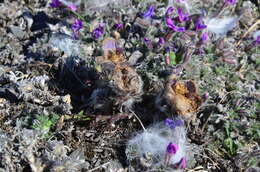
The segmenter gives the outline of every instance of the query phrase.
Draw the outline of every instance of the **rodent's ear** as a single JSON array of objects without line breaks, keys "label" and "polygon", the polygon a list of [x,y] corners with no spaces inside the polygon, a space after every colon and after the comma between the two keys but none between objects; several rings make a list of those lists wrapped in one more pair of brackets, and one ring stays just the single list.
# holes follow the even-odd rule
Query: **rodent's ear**
[{"label": "rodent's ear", "polygon": [[197,93],[197,88],[196,84],[192,81],[187,81],[186,80],[185,85],[187,89],[190,93]]}]

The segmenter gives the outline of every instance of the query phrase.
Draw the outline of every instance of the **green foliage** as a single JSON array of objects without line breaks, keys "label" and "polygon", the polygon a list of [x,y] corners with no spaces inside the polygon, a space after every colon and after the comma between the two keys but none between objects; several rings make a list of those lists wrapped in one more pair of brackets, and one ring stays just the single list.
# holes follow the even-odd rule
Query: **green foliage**
[{"label": "green foliage", "polygon": [[91,118],[86,116],[84,113],[83,109],[82,111],[81,111],[74,117],[77,119],[85,121],[91,120]]},{"label": "green foliage", "polygon": [[246,133],[249,139],[251,140],[260,141],[260,122],[254,121],[256,122],[252,122],[251,126],[247,129],[246,128]]},{"label": "green foliage", "polygon": [[236,154],[236,152],[237,154],[238,144],[236,144],[234,140],[231,136],[231,134],[232,126],[229,124],[225,126],[225,131],[227,138],[224,140],[223,145],[226,150],[228,153],[228,154],[232,156]]},{"label": "green foliage", "polygon": [[47,137],[51,135],[50,131],[51,127],[52,127],[58,122],[59,118],[60,117],[56,114],[53,114],[48,116],[44,115],[38,115],[34,121],[32,127],[32,128],[36,130],[43,131],[44,133],[44,137]]},{"label": "green foliage", "polygon": [[171,51],[169,54],[170,60],[170,64],[172,65],[176,65],[177,63],[176,58],[176,54],[175,53]]},{"label": "green foliage", "polygon": [[169,54],[170,59],[170,63],[171,65],[175,65],[181,62],[182,58],[182,55],[180,54],[176,54],[176,53],[171,51]]}]

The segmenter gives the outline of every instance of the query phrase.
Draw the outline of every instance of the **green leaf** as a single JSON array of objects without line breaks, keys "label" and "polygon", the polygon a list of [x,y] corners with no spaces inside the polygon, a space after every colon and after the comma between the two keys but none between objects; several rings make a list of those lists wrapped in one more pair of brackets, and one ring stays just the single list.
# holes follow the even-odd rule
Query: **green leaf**
[{"label": "green leaf", "polygon": [[176,65],[177,64],[177,60],[176,55],[174,52],[170,52],[169,54],[170,60],[170,64],[172,65]]}]

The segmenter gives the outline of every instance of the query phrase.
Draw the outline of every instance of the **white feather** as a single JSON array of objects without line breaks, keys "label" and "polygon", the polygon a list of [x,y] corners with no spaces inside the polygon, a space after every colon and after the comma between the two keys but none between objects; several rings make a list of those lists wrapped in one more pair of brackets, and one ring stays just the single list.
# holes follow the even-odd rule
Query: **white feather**
[{"label": "white feather", "polygon": [[207,25],[207,29],[208,31],[216,34],[218,36],[216,37],[221,37],[225,36],[227,32],[231,30],[236,26],[237,22],[240,19],[237,17],[227,17],[223,18],[208,18],[204,19],[205,24]]}]

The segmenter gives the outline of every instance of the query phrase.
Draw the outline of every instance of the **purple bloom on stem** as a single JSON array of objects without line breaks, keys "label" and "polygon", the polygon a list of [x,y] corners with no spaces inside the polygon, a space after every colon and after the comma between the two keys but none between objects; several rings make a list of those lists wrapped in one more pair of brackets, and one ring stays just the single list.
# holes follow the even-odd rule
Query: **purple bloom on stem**
[{"label": "purple bloom on stem", "polygon": [[173,124],[173,120],[172,120],[168,118],[166,120],[165,118],[164,124],[167,126],[171,126]]},{"label": "purple bloom on stem", "polygon": [[206,32],[204,32],[201,37],[200,41],[203,45],[204,44],[208,41],[208,33]]},{"label": "purple bloom on stem", "polygon": [[60,6],[61,4],[62,3],[58,0],[52,0],[50,4],[50,5],[52,8],[56,8]]},{"label": "purple bloom on stem", "polygon": [[174,144],[170,142],[167,147],[166,152],[171,155],[172,155],[176,154],[179,148],[180,147],[176,144]]},{"label": "purple bloom on stem", "polygon": [[159,39],[159,43],[158,41],[159,45],[161,45],[165,44],[165,41],[163,37],[160,37]]},{"label": "purple bloom on stem", "polygon": [[95,28],[92,33],[92,35],[95,39],[99,39],[104,33],[104,27],[102,26],[98,26],[100,27]]},{"label": "purple bloom on stem", "polygon": [[166,16],[168,16],[173,12],[174,8],[173,7],[169,7],[166,12]]},{"label": "purple bloom on stem", "polygon": [[204,29],[208,27],[202,23],[200,19],[198,19],[195,24],[196,30],[197,31],[203,30]]},{"label": "purple bloom on stem", "polygon": [[148,11],[143,14],[143,18],[148,18],[153,16],[154,15],[154,11],[155,7],[154,6],[150,6]]},{"label": "purple bloom on stem", "polygon": [[71,11],[76,11],[77,9],[76,5],[72,4],[71,4],[67,6]]},{"label": "purple bloom on stem", "polygon": [[81,20],[77,19],[76,19],[72,26],[72,30],[75,32],[77,32],[81,29],[83,28],[83,22]]},{"label": "purple bloom on stem", "polygon": [[255,39],[256,44],[260,44],[260,35],[258,37],[257,35],[256,41]]},{"label": "purple bloom on stem", "polygon": [[170,17],[166,17],[166,23],[168,27],[177,32],[184,32],[185,31],[185,27],[176,27],[173,22],[171,18]]},{"label": "purple bloom on stem", "polygon": [[225,0],[225,4],[228,5],[235,5],[237,1],[235,0]]},{"label": "purple bloom on stem", "polygon": [[144,40],[144,42],[148,48],[153,48],[152,43],[152,42],[149,38],[145,37]]},{"label": "purple bloom on stem", "polygon": [[178,126],[183,126],[184,124],[185,123],[181,120],[172,120],[168,118],[164,121],[164,124],[172,129],[174,129]]},{"label": "purple bloom on stem", "polygon": [[121,23],[117,23],[119,24],[115,24],[116,31],[117,30],[121,30],[123,28],[123,24]]},{"label": "purple bloom on stem", "polygon": [[145,43],[150,43],[151,41],[149,38],[145,37],[144,40]]},{"label": "purple bloom on stem", "polygon": [[187,166],[187,161],[185,157],[181,158],[181,159],[178,163],[178,167],[181,169],[185,169]]},{"label": "purple bloom on stem", "polygon": [[207,100],[209,97],[209,93],[207,92],[205,92],[202,97],[203,97],[204,100]]},{"label": "purple bloom on stem", "polygon": [[83,22],[81,20],[77,19],[76,19],[71,28],[72,28],[73,32],[73,35],[74,39],[77,39],[79,35],[79,30],[83,28]]},{"label": "purple bloom on stem", "polygon": [[177,12],[179,16],[178,17],[180,22],[188,21],[189,19],[189,14],[188,13],[184,14],[182,9],[180,8],[178,8]]}]

